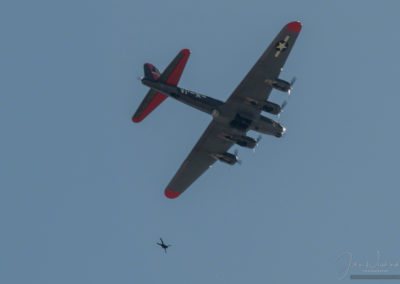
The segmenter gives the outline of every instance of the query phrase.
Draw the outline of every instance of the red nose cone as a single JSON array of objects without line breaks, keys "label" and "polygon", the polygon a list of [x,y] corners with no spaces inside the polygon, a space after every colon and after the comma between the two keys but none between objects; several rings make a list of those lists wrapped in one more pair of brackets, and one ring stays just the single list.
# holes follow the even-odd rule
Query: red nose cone
[{"label": "red nose cone", "polygon": [[299,33],[302,27],[301,23],[298,21],[293,21],[295,22],[288,23],[286,26],[286,28],[293,32],[298,33]]},{"label": "red nose cone", "polygon": [[181,193],[173,191],[174,190],[167,190],[169,189],[165,190],[165,192],[164,192],[166,197],[170,199],[173,199],[178,197]]}]

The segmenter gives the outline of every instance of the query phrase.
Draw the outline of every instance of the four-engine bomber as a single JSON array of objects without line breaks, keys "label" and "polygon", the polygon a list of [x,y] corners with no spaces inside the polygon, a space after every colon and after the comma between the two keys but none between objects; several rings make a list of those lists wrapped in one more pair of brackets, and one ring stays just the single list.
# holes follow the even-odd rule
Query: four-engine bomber
[{"label": "four-engine bomber", "polygon": [[288,82],[279,78],[280,73],[302,27],[300,22],[292,22],[285,25],[250,71],[225,102],[177,86],[182,73],[190,54],[189,49],[183,49],[161,74],[156,67],[149,63],[144,64],[144,77],[140,80],[144,85],[148,86],[150,90],[132,118],[133,122],[137,123],[141,121],[169,96],[177,100],[212,116],[212,121],[179,169],[165,190],[165,195],[169,198],[176,198],[184,191],[217,160],[232,165],[240,162],[237,153],[232,154],[227,151],[235,144],[243,147],[254,149],[260,140],[248,136],[247,132],[251,130],[264,134],[280,137],[285,133],[286,129],[278,122],[261,114],[263,111],[273,115],[280,115],[287,102],[283,102],[282,106],[268,100],[271,90],[275,89],[290,94],[296,78]]}]

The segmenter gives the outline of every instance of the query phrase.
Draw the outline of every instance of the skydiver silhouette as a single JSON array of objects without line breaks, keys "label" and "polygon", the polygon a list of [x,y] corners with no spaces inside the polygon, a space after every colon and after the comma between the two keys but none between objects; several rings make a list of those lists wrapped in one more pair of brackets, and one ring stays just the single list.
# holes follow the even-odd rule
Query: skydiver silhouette
[{"label": "skydiver silhouette", "polygon": [[166,245],[163,241],[161,237],[160,239],[161,243],[158,243],[156,244],[160,246],[164,249],[165,253],[167,253],[167,248],[171,246],[172,245]]}]

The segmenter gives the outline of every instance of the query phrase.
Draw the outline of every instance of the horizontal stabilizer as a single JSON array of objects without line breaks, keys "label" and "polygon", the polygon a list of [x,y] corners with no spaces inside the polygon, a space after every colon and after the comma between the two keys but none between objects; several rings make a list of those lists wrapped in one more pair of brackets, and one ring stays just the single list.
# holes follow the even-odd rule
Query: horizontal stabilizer
[{"label": "horizontal stabilizer", "polygon": [[141,121],[159,105],[167,98],[167,96],[163,94],[152,89],[151,89],[147,94],[141,104],[132,118],[133,122],[137,123]]},{"label": "horizontal stabilizer", "polygon": [[[170,85],[177,86],[190,54],[190,50],[183,48],[160,76],[157,69],[152,65],[147,62],[144,66],[145,74],[145,78],[150,79],[155,81],[164,82]],[[137,123],[141,121],[159,105],[167,98],[167,95],[161,93],[151,89],[146,96],[132,118],[133,122]]]},{"label": "horizontal stabilizer", "polygon": [[187,49],[182,49],[178,54],[165,70],[161,75],[159,79],[162,82],[164,82],[170,85],[176,86],[177,85],[179,81],[186,64],[190,54],[190,51]]}]

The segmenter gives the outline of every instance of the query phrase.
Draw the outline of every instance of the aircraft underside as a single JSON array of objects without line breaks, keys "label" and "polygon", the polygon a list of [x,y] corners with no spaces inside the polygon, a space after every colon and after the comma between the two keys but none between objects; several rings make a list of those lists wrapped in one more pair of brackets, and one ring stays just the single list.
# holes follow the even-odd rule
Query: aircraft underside
[{"label": "aircraft underside", "polygon": [[132,121],[136,123],[140,122],[169,96],[177,100],[212,116],[212,120],[176,173],[165,189],[164,194],[169,198],[177,198],[198,178],[218,160],[231,165],[240,162],[236,151],[232,153],[227,152],[234,144],[252,149],[257,146],[261,136],[255,139],[246,135],[249,130],[278,137],[282,136],[286,129],[279,123],[261,114],[265,112],[275,115],[280,115],[287,102],[283,102],[282,106],[268,100],[273,89],[290,94],[295,78],[289,82],[278,78],[302,27],[300,22],[294,21],[284,26],[248,73],[225,102],[188,90],[181,88],[177,86],[190,54],[189,49],[182,49],[162,73],[153,65],[149,63],[144,64],[144,78],[140,81],[150,89],[135,113],[132,117]]},{"label": "aircraft underside", "polygon": [[[233,114],[224,112],[223,102],[199,93],[174,86],[169,85],[144,79],[141,80],[143,84],[153,89],[177,100],[199,110],[212,115],[215,120],[224,123],[228,123],[232,128],[241,132],[245,132],[252,130],[263,134],[272,135],[280,138],[284,133],[286,129],[279,123],[271,119],[260,114],[255,116],[246,115],[246,112],[242,113],[239,111]],[[244,139],[237,139],[233,141],[240,146],[246,147],[247,143],[241,143]]]}]

